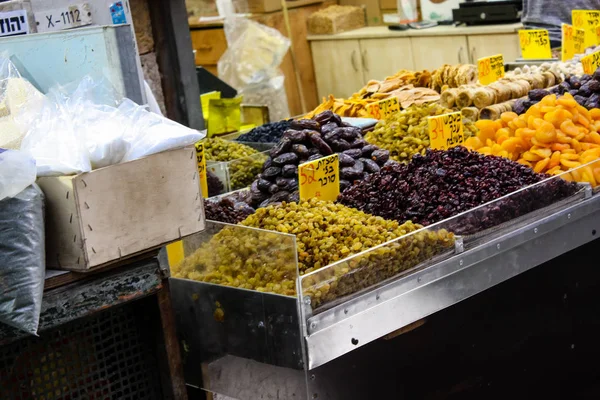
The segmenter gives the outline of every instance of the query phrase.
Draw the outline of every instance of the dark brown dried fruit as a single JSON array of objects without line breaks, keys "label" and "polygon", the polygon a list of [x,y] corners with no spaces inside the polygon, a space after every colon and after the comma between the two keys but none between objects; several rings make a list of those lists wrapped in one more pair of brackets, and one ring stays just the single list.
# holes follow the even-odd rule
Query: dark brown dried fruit
[{"label": "dark brown dried fruit", "polygon": [[316,121],[318,120],[308,119],[303,119],[299,120],[295,120],[291,121],[291,124],[290,124],[293,129],[301,130],[306,129],[313,130],[315,131],[320,130],[320,123]]},{"label": "dark brown dried fruit", "polygon": [[307,158],[312,154],[310,154],[308,149],[305,145],[301,144],[294,144],[292,147],[292,151],[297,154],[300,158]]},{"label": "dark brown dried fruit", "polygon": [[282,167],[282,176],[287,178],[296,177],[298,172],[298,168],[297,166],[292,164],[289,164]]},{"label": "dark brown dried fruit", "polygon": [[265,179],[259,178],[257,181],[257,186],[259,190],[264,191],[268,191],[270,186],[271,186],[272,182],[269,182],[271,181]]},{"label": "dark brown dried fruit", "polygon": [[319,134],[313,134],[311,135],[310,136],[310,140],[313,145],[318,149],[321,154],[325,155],[329,155],[333,153],[333,152],[330,146],[323,140]]},{"label": "dark brown dried fruit", "polygon": [[[549,176],[535,173],[532,169],[502,157],[488,156],[469,151],[463,147],[456,147],[446,151],[428,150],[424,156],[415,155],[410,163],[406,165],[395,163],[370,176],[365,180],[343,192],[338,200],[348,206],[389,219],[394,219],[400,222],[410,220],[417,223],[428,225],[451,217],[543,180]],[[560,179],[555,179],[545,184],[509,197],[498,203],[492,203],[482,210],[476,211],[452,222],[451,231],[460,234],[470,234],[492,227],[553,203],[574,193],[577,189],[577,185]]]},{"label": "dark brown dried fruit", "polygon": [[304,142],[307,138],[306,132],[305,131],[301,131],[295,130],[290,129],[285,132],[283,137],[286,138],[290,139],[292,143],[300,143]]},{"label": "dark brown dried fruit", "polygon": [[299,156],[292,152],[287,152],[289,153],[284,153],[273,159],[273,163],[277,166],[282,166],[288,164],[298,164]]},{"label": "dark brown dried fruit", "polygon": [[343,150],[343,154],[345,154],[353,158],[354,159],[358,159],[362,154],[362,153],[361,149],[352,149],[344,151]]},{"label": "dark brown dried fruit", "polygon": [[290,150],[292,143],[291,139],[287,137],[285,137],[271,149],[270,152],[271,157],[276,157]]},{"label": "dark brown dried fruit", "polygon": [[383,166],[389,159],[389,151],[384,149],[380,149],[373,151],[371,154],[371,159],[377,163],[378,165]]},{"label": "dark brown dried fruit", "polygon": [[313,118],[315,120],[322,125],[331,121],[334,119],[334,114],[331,110],[327,110],[320,113]]},{"label": "dark brown dried fruit", "polygon": [[337,139],[339,140],[335,140],[331,141],[332,149],[337,152],[341,152],[350,149],[350,145],[346,140],[342,139]]},{"label": "dark brown dried fruit", "polygon": [[277,167],[270,167],[266,169],[262,172],[262,174],[263,178],[271,180],[274,180],[281,172],[281,168]]},{"label": "dark brown dried fruit", "polygon": [[360,161],[362,161],[364,165],[366,171],[370,173],[375,173],[380,171],[380,166],[374,161],[370,159],[365,158],[361,158]]},{"label": "dark brown dried fruit", "polygon": [[350,156],[349,155],[344,153],[340,153],[338,156],[339,164],[340,167],[350,167],[354,165],[355,161],[355,159]]}]

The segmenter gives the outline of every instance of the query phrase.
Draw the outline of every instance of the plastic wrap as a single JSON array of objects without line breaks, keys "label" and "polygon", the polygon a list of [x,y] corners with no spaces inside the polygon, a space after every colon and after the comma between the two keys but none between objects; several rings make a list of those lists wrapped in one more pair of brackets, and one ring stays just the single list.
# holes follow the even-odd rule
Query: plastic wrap
[{"label": "plastic wrap", "polygon": [[195,143],[206,136],[206,131],[197,131],[186,127],[178,123],[148,111],[143,106],[139,106],[130,100],[125,99],[118,108],[119,112],[122,113],[128,124],[124,138],[128,144],[129,149],[121,161],[124,162],[129,161],[153,154]]},{"label": "plastic wrap", "polygon": [[45,238],[43,214],[43,193],[35,184],[28,187],[14,197],[10,197],[0,201],[0,322],[7,324],[32,334],[37,333],[44,286],[45,268]]},{"label": "plastic wrap", "polygon": [[26,154],[19,151],[0,149],[0,201],[7,197],[13,197],[35,182],[36,178],[36,166],[35,161]]},{"label": "plastic wrap", "polygon": [[219,78],[225,81],[237,89],[244,98],[244,102],[269,106],[270,120],[279,120],[289,116],[289,112],[284,84],[284,76],[278,68],[290,46],[290,41],[278,31],[245,18],[231,17],[225,19],[224,28],[228,44],[228,47],[218,63]]},{"label": "plastic wrap", "polygon": [[22,78],[16,68],[5,55],[0,56],[0,148],[18,150],[25,135],[26,131],[23,127],[18,125],[15,119],[21,112],[28,109],[35,113],[36,107],[40,107],[44,96],[38,91],[26,80]]}]

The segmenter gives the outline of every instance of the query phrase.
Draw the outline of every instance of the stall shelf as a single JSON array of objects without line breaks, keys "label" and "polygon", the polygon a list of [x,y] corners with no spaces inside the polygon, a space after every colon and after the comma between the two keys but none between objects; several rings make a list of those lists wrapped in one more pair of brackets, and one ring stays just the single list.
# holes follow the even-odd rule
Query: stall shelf
[{"label": "stall shelf", "polygon": [[79,398],[158,399],[186,399],[187,395],[182,375],[179,349],[174,329],[167,271],[160,269],[157,259],[145,259],[93,273],[81,273],[47,270],[38,338],[0,324],[0,398],[12,399],[51,398],[56,399]]},{"label": "stall shelf", "polygon": [[[348,385],[341,377],[321,380],[319,376],[338,376],[330,370],[339,367],[335,360],[350,357],[353,352],[381,338],[393,336],[419,325],[423,319],[594,240],[600,230],[600,199],[588,184],[580,184],[577,192],[569,197],[532,209],[527,213],[476,232],[471,229],[496,211],[513,207],[519,201],[538,197],[561,178],[557,176],[411,234],[427,235],[445,230],[457,233],[452,247],[439,248],[431,260],[415,259],[410,268],[390,276],[382,275],[382,281],[348,289],[336,271],[362,273],[352,265],[381,272],[404,259],[389,251],[417,239],[408,235],[303,276],[298,271],[297,260],[284,255],[295,250],[294,236],[265,231],[264,235],[272,235],[262,260],[277,256],[287,259],[288,274],[297,278],[297,297],[231,287],[185,279],[171,278],[176,321],[186,360],[184,365],[186,384],[241,400],[264,397],[306,399],[338,399],[342,392],[335,385]],[[223,229],[240,231],[250,228],[208,221],[207,231],[193,236],[195,243],[188,242],[186,258],[203,245],[212,251],[210,239]],[[318,302],[316,292],[327,287]],[[257,236],[257,230],[250,230],[243,235]],[[226,236],[220,235],[218,243],[227,243]],[[333,284],[337,285],[338,291],[331,296]],[[242,233],[230,234],[234,241]],[[368,260],[381,260],[379,265]]]}]

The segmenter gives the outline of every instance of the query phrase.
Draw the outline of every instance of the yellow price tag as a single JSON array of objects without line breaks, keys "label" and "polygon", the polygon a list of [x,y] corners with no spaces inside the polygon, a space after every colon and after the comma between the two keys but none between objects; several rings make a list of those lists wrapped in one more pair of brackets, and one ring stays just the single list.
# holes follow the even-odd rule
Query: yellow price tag
[{"label": "yellow price tag", "polygon": [[497,55],[491,56],[478,59],[478,68],[479,80],[481,84],[487,85],[496,81],[501,78],[505,75],[504,63],[502,53]]},{"label": "yellow price tag", "polygon": [[585,48],[599,44],[598,37],[598,33],[597,29],[600,24],[600,10],[572,10],[572,25],[576,28],[582,28],[585,32],[584,48]]},{"label": "yellow price tag", "polygon": [[600,65],[600,50],[582,58],[581,60],[583,67],[584,73],[590,75],[592,75]]},{"label": "yellow price tag", "polygon": [[550,43],[549,34],[547,30],[520,30],[519,33],[520,45],[523,59],[547,59],[552,58],[552,55]]},{"label": "yellow price tag", "polygon": [[583,53],[584,49],[585,31],[580,28],[575,28],[568,24],[563,23],[561,26],[562,33],[561,56],[563,63],[573,58],[577,54]]},{"label": "yellow price tag", "polygon": [[299,195],[301,200],[307,200],[311,198],[316,197],[322,200],[328,200],[332,201],[336,200],[340,192],[339,177],[339,159],[338,154],[333,154],[328,156],[301,164],[298,169],[299,189]]},{"label": "yellow price tag", "polygon": [[440,150],[446,150],[464,143],[463,123],[462,122],[461,112],[455,112],[436,116],[428,117],[430,144],[430,148]]},{"label": "yellow price tag", "polygon": [[208,199],[209,195],[208,193],[207,174],[206,163],[204,147],[202,141],[198,141],[195,145],[197,157],[198,169],[201,187],[203,197]]},{"label": "yellow price tag", "polygon": [[385,119],[390,116],[400,111],[400,105],[397,97],[393,96],[393,97],[386,99],[380,101],[376,103],[372,103],[367,106],[367,111],[373,118],[378,119]]}]

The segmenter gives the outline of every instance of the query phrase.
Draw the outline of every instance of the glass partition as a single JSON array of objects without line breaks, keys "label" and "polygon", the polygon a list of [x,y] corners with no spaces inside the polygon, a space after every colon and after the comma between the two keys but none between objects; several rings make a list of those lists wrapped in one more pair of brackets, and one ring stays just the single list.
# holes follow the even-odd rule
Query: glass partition
[{"label": "glass partition", "polygon": [[298,272],[295,236],[241,226],[207,221],[206,231],[183,238],[184,259],[179,263],[171,266],[171,291],[178,333],[181,342],[186,383],[216,393],[238,398],[240,388],[225,375],[220,375],[223,368],[232,371],[252,365],[260,370],[271,368],[287,368],[300,374],[299,381],[304,382],[304,357],[296,291]]}]

